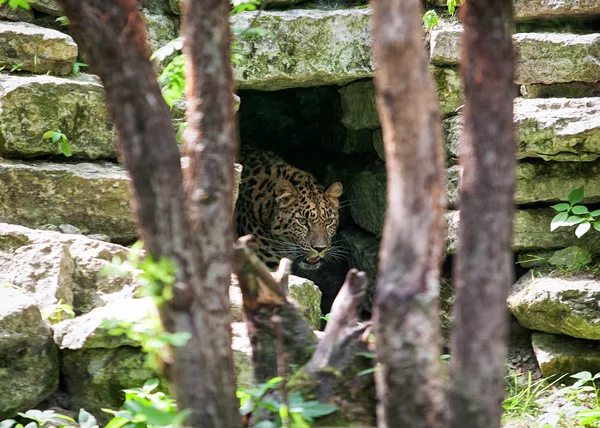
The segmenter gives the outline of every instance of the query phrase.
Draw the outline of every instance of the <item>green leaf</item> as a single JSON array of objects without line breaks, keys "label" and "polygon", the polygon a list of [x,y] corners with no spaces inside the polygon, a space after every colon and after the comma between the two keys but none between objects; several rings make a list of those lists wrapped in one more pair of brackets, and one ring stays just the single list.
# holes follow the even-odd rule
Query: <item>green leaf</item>
[{"label": "green leaf", "polygon": [[52,142],[54,143],[58,142],[61,138],[61,134],[57,132],[53,132],[52,136],[51,137]]},{"label": "green leaf", "polygon": [[579,225],[575,231],[576,236],[579,238],[585,234],[590,229],[591,225],[589,222],[584,222]]},{"label": "green leaf", "polygon": [[564,226],[572,226],[581,223],[585,221],[585,218],[574,215],[573,216],[569,216],[563,223]]},{"label": "green leaf", "polygon": [[143,386],[143,390],[146,392],[150,392],[160,385],[160,381],[158,378],[154,378],[146,381]]},{"label": "green leaf", "polygon": [[554,209],[555,210],[561,212],[563,211],[567,211],[570,207],[570,205],[566,203],[560,203],[550,207]]},{"label": "green leaf", "polygon": [[109,421],[105,428],[120,428],[129,423],[129,420],[125,418],[121,417],[116,417]]},{"label": "green leaf", "polygon": [[80,409],[79,415],[78,418],[78,422],[81,428],[98,428],[99,426],[97,421],[95,417],[84,409]]},{"label": "green leaf", "polygon": [[587,371],[582,371],[570,376],[572,378],[580,380],[590,380],[592,379],[592,375],[591,372]]},{"label": "green leaf", "polygon": [[72,154],[72,150],[70,144],[66,138],[61,138],[60,146],[61,150],[61,151],[65,156],[70,157]]},{"label": "green leaf", "polygon": [[146,422],[150,425],[171,425],[173,419],[175,415],[172,413],[167,411],[163,411],[152,406],[145,405],[145,404],[139,401],[126,401],[124,404],[125,409],[129,411],[134,414],[140,414],[146,417]]},{"label": "green leaf", "polygon": [[559,227],[563,226],[564,221],[568,218],[568,213],[566,212],[559,212],[551,221],[551,226],[550,230],[553,231]]},{"label": "green leaf", "polygon": [[14,420],[12,419],[8,419],[6,420],[0,421],[0,428],[11,428],[18,423]]},{"label": "green leaf", "polygon": [[583,186],[579,188],[574,190],[569,194],[568,198],[569,202],[572,206],[582,201],[583,200],[584,192],[584,188]]},{"label": "green leaf", "polygon": [[44,133],[42,138],[44,139],[48,139],[52,138],[55,133],[55,131],[53,130],[49,130]]},{"label": "green leaf", "polygon": [[581,205],[577,205],[572,208],[572,213],[575,214],[579,215],[581,214],[585,214],[589,213],[589,211],[587,207]]},{"label": "green leaf", "polygon": [[358,377],[369,374],[374,373],[377,371],[377,367],[371,367],[373,368],[366,369],[359,372],[356,376]]},{"label": "green leaf", "polygon": [[593,211],[589,214],[593,217],[599,216],[600,214],[600,209],[598,210]]},{"label": "green leaf", "polygon": [[302,410],[301,414],[305,417],[315,418],[328,415],[340,409],[338,406],[327,404],[321,403],[317,401],[308,401],[303,403]]}]

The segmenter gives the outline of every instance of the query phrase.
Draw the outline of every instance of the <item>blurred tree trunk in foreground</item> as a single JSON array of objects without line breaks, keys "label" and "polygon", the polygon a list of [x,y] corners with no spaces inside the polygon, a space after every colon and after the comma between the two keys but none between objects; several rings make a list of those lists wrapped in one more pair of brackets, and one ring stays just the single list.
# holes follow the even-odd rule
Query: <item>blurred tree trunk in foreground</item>
[{"label": "blurred tree trunk in foreground", "polygon": [[512,20],[512,2],[508,0],[468,0],[463,8],[464,35],[462,41],[462,57],[461,70],[465,94],[464,125],[460,146],[460,158],[463,170],[460,204],[459,242],[454,267],[454,283],[457,294],[451,345],[450,386],[448,401],[449,423],[451,427],[491,428],[500,426],[503,399],[508,326],[506,301],[513,276],[514,263],[511,247],[516,161],[516,151],[513,118],[514,78],[514,57],[510,27]]},{"label": "blurred tree trunk in foreground", "polygon": [[156,260],[167,258],[175,262],[178,269],[172,298],[160,307],[161,317],[167,332],[188,332],[191,338],[184,347],[172,348],[172,361],[166,361],[166,374],[181,409],[189,408],[194,412],[186,422],[189,426],[223,428],[241,425],[235,391],[228,296],[232,253],[231,212],[233,184],[233,154],[236,142],[231,97],[233,87],[229,59],[229,7],[226,0],[188,1],[184,31],[198,47],[188,46],[188,87],[190,135],[185,147],[191,158],[185,193],[179,155],[169,110],[161,94],[149,56],[144,25],[136,0],[60,0],[74,35],[94,71],[100,75],[106,91],[108,105],[118,133],[123,161],[130,174],[135,195],[136,215],[141,235],[148,253]]},{"label": "blurred tree trunk in foreground", "polygon": [[434,428],[443,425],[443,372],[440,358],[441,340],[438,310],[439,278],[444,240],[443,216],[445,205],[444,164],[440,116],[437,97],[428,67],[429,63],[423,44],[421,0],[373,0],[374,51],[377,68],[375,80],[378,108],[382,126],[387,172],[387,210],[381,248],[376,300],[374,309],[377,357],[380,367],[376,374],[378,397],[378,427]]}]

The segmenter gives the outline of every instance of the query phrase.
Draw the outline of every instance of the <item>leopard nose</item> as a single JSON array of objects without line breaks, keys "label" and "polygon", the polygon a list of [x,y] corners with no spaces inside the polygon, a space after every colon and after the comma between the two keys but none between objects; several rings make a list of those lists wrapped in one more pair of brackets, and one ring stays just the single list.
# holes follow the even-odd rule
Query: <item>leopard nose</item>
[{"label": "leopard nose", "polygon": [[328,248],[326,247],[328,246],[313,246],[313,250],[314,249],[318,252],[320,253]]}]

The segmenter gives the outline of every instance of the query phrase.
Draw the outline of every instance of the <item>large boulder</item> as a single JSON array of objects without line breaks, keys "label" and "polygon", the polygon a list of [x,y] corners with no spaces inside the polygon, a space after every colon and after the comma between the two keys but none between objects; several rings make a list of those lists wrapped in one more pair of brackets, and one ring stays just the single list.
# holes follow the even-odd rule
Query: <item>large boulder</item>
[{"label": "large boulder", "polygon": [[[600,98],[585,98],[579,99],[557,98],[548,99],[518,99],[514,106],[514,118],[517,131],[517,155],[518,159],[531,158],[539,158],[549,161],[592,161],[600,157],[600,122],[597,118],[600,114]],[[458,142],[463,123],[461,115],[445,120],[445,132],[446,146],[458,148]]]},{"label": "large boulder", "polygon": [[49,72],[60,75],[66,75],[73,72],[73,65],[77,59],[78,51],[77,46],[71,37],[63,33],[24,22],[10,22],[0,21],[0,67],[14,68],[35,73],[44,74]]},{"label": "large boulder", "polygon": [[109,349],[97,349],[65,350],[61,351],[61,386],[70,397],[72,408],[84,408],[97,417],[107,419],[106,413],[102,412],[102,408],[119,409],[125,400],[123,389],[141,387],[145,381],[156,377],[156,373],[145,365],[145,354],[138,348],[125,346]]},{"label": "large boulder", "polygon": [[108,163],[81,163],[77,164],[38,162],[16,162],[5,160],[0,162],[0,218],[8,222],[35,228],[47,224],[70,224],[80,229],[85,233],[97,233],[109,236],[113,241],[130,242],[137,237],[130,204],[129,180],[124,170],[119,166]]},{"label": "large boulder", "polygon": [[235,15],[231,18],[231,26],[243,29],[251,26],[267,30],[268,34],[239,38],[237,50],[243,59],[233,69],[238,88],[275,91],[288,88],[338,84],[343,84],[353,80],[372,76],[374,72],[374,65],[371,52],[372,39],[370,25],[371,12],[367,9],[351,9],[347,10],[293,10],[281,12],[246,12]]},{"label": "large boulder", "polygon": [[93,309],[124,298],[132,297],[139,286],[130,275],[119,277],[106,277],[99,272],[116,257],[125,260],[128,249],[122,246],[88,238],[84,236],[30,229],[10,224],[0,223],[0,283],[10,283],[31,294],[41,308],[45,309],[55,304],[62,299],[63,303],[71,305],[77,314],[89,312]]},{"label": "large boulder", "polygon": [[548,377],[552,376],[555,378],[565,375],[574,374],[584,371],[588,371],[594,374],[600,372],[600,342],[594,341],[589,341],[571,338],[566,336],[541,333],[534,333],[532,336],[532,343],[534,352],[543,376]]},{"label": "large boulder", "polygon": [[14,416],[18,412],[25,411],[31,408],[50,395],[58,388],[59,377],[57,348],[52,339],[52,332],[49,326],[43,321],[39,310],[34,300],[12,286],[0,285],[0,344],[0,384],[2,388],[0,395],[0,420]]},{"label": "large boulder", "polygon": [[[587,35],[556,33],[518,33],[513,36],[516,53],[516,72],[515,81],[522,84],[571,82],[575,81],[586,82],[595,82],[600,80],[600,34],[591,34]],[[462,32],[462,26],[445,26],[431,32],[430,59],[433,64],[444,65],[459,63],[460,55],[460,43]]]},{"label": "large boulder", "polygon": [[62,154],[60,145],[42,137],[47,131],[59,129],[67,136],[73,157],[89,159],[106,158],[116,158],[115,139],[112,124],[106,111],[104,91],[98,78],[87,75],[82,75],[76,78],[61,78],[50,76],[22,76],[0,75],[0,155],[23,158],[27,157]]},{"label": "large boulder", "polygon": [[600,301],[600,281],[589,273],[572,273],[568,275],[523,275],[512,288],[508,299],[508,307],[521,325],[529,329],[554,334],[562,334],[578,338],[600,340],[600,321],[598,305]]}]

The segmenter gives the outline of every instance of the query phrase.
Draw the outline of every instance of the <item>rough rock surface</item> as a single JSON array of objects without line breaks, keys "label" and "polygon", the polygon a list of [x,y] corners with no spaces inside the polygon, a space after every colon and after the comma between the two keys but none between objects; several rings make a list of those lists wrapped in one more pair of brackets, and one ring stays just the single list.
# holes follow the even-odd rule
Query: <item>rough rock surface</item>
[{"label": "rough rock surface", "polygon": [[0,287],[0,356],[0,382],[2,393],[0,393],[0,420],[14,416],[16,413],[28,410],[57,390],[59,378],[57,349],[52,339],[52,331],[42,319],[40,312],[34,300],[13,287],[5,285]]},{"label": "rough rock surface", "polygon": [[15,157],[26,157],[61,154],[60,145],[42,137],[45,132],[59,129],[66,135],[75,158],[95,159],[100,158],[116,158],[113,127],[106,110],[103,88],[98,79],[88,75],[83,75],[77,78],[61,78],[50,76],[0,76],[0,154]]},{"label": "rough rock surface", "polygon": [[[524,209],[517,210],[514,221],[513,242],[513,250],[517,251],[541,249],[553,249],[564,248],[573,245],[590,245],[597,239],[593,233],[589,233],[578,239],[574,233],[575,227],[565,228],[560,228],[550,233],[550,223],[552,218],[556,215],[556,211],[549,209]],[[459,211],[450,211],[446,216],[446,222],[448,231],[445,245],[447,253],[452,253],[456,250],[459,215]]]},{"label": "rough rock surface", "polygon": [[0,21],[0,67],[5,67],[9,69],[15,67],[21,70],[42,74],[49,72],[60,75],[66,75],[71,73],[78,54],[77,46],[71,37],[63,33],[24,22],[12,22]]},{"label": "rough rock surface", "polygon": [[147,380],[156,377],[155,373],[144,365],[145,356],[139,348],[124,346],[111,349],[97,349],[65,350],[61,351],[61,385],[71,398],[71,404],[73,408],[83,408],[98,417],[106,414],[100,409],[105,408],[118,410],[124,401],[123,389],[139,387]]},{"label": "rough rock surface", "polygon": [[129,242],[137,237],[136,229],[133,221],[130,203],[128,177],[121,167],[108,163],[99,163],[59,164],[44,162],[14,162],[6,160],[0,162],[0,217],[5,221],[30,227],[37,227],[47,224],[72,224],[86,233],[99,233],[107,235],[114,241]]},{"label": "rough rock surface", "polygon": [[530,84],[521,86],[520,91],[523,98],[577,98],[600,97],[600,82],[593,82],[589,83],[585,82],[570,82],[566,83],[544,84]]},{"label": "rough rock surface", "polygon": [[528,19],[534,19],[586,15],[600,15],[600,4],[595,0],[514,0],[514,8],[515,18],[519,20]]},{"label": "rough rock surface", "polygon": [[320,328],[321,322],[321,299],[322,293],[313,281],[303,278],[291,275],[289,278],[289,296],[296,304],[301,313],[302,313],[312,328],[316,330]]},{"label": "rough rock surface", "polygon": [[534,333],[532,336],[532,343],[534,352],[540,368],[544,377],[552,376],[556,377],[568,374],[574,374],[583,371],[588,371],[594,374],[600,372],[600,342],[576,339],[565,336],[540,333]]},{"label": "rough rock surface", "polygon": [[[574,189],[584,186],[585,190],[585,197],[582,203],[600,203],[600,161],[592,162],[547,162],[537,163],[521,162],[516,168],[516,183],[515,204],[550,203],[568,200],[569,193]],[[454,166],[448,169],[448,203],[458,203],[458,193],[462,168],[458,166]]]},{"label": "rough rock surface", "polygon": [[77,350],[82,349],[110,349],[122,346],[140,346],[142,345],[125,335],[114,336],[109,334],[110,329],[105,325],[105,321],[119,323],[142,323],[147,317],[158,316],[155,305],[151,297],[140,299],[124,299],[109,303],[105,306],[96,308],[83,315],[62,321],[53,326],[54,334],[54,339],[61,349]]},{"label": "rough rock surface", "polygon": [[179,34],[180,21],[178,17],[171,15],[157,13],[153,13],[145,8],[141,11],[147,27],[148,43],[152,51],[155,51],[171,40],[176,38]]},{"label": "rough rock surface", "polygon": [[543,274],[537,275],[525,275],[512,287],[508,300],[508,307],[521,325],[529,329],[554,334],[564,334],[572,337],[595,340],[600,340],[600,312],[597,305],[600,300],[600,282],[589,273],[547,276]]},{"label": "rough rock surface", "polygon": [[[515,102],[514,115],[518,136],[517,143],[517,155],[518,159],[529,158],[539,158],[549,161],[594,161],[600,156],[600,98],[594,97],[577,99],[560,98],[540,99],[520,99]],[[462,126],[462,117],[458,116],[445,120],[445,137],[447,147],[455,147],[458,152],[458,141]]]},{"label": "rough rock surface", "polygon": [[296,87],[305,87],[322,85],[343,84],[353,80],[372,76],[374,71],[371,50],[370,9],[326,10],[293,10],[282,12],[264,12],[254,21],[257,12],[245,12],[231,17],[231,26],[243,29],[252,25],[270,32],[262,36],[242,37],[239,41],[239,52],[243,57],[240,63],[233,68],[238,88],[270,91]]},{"label": "rough rock surface", "polygon": [[[575,81],[586,82],[595,82],[600,80],[600,34],[590,34],[586,35],[557,33],[518,33],[513,36],[516,53],[516,73],[515,82],[522,84],[571,82]],[[460,51],[460,40],[462,33],[462,26],[446,26],[432,32],[430,46],[430,61],[434,64],[445,65],[458,63]]]},{"label": "rough rock surface", "polygon": [[31,23],[34,18],[34,14],[32,9],[28,10],[21,8],[12,9],[8,4],[4,4],[0,6],[0,19],[5,20],[21,22],[26,22]]},{"label": "rough rock surface", "polygon": [[[342,123],[350,130],[372,129],[381,128],[376,107],[374,82],[370,79],[351,83],[340,88],[340,94],[342,109]],[[441,67],[431,66],[430,70],[435,83],[440,103],[440,109],[443,115],[455,115],[462,103],[462,86],[458,70],[453,67]]]},{"label": "rough rock surface", "polygon": [[55,304],[60,298],[65,303],[71,305],[76,313],[85,313],[111,302],[133,296],[138,286],[129,274],[123,277],[105,276],[98,273],[117,256],[123,261],[126,257],[128,249],[122,246],[92,239],[83,236],[31,229],[15,225],[0,223],[0,283],[9,283],[19,287],[31,294],[42,308]]},{"label": "rough rock surface", "polygon": [[57,0],[32,0],[28,3],[35,9],[41,12],[54,16],[59,16],[63,15],[62,8]]}]

